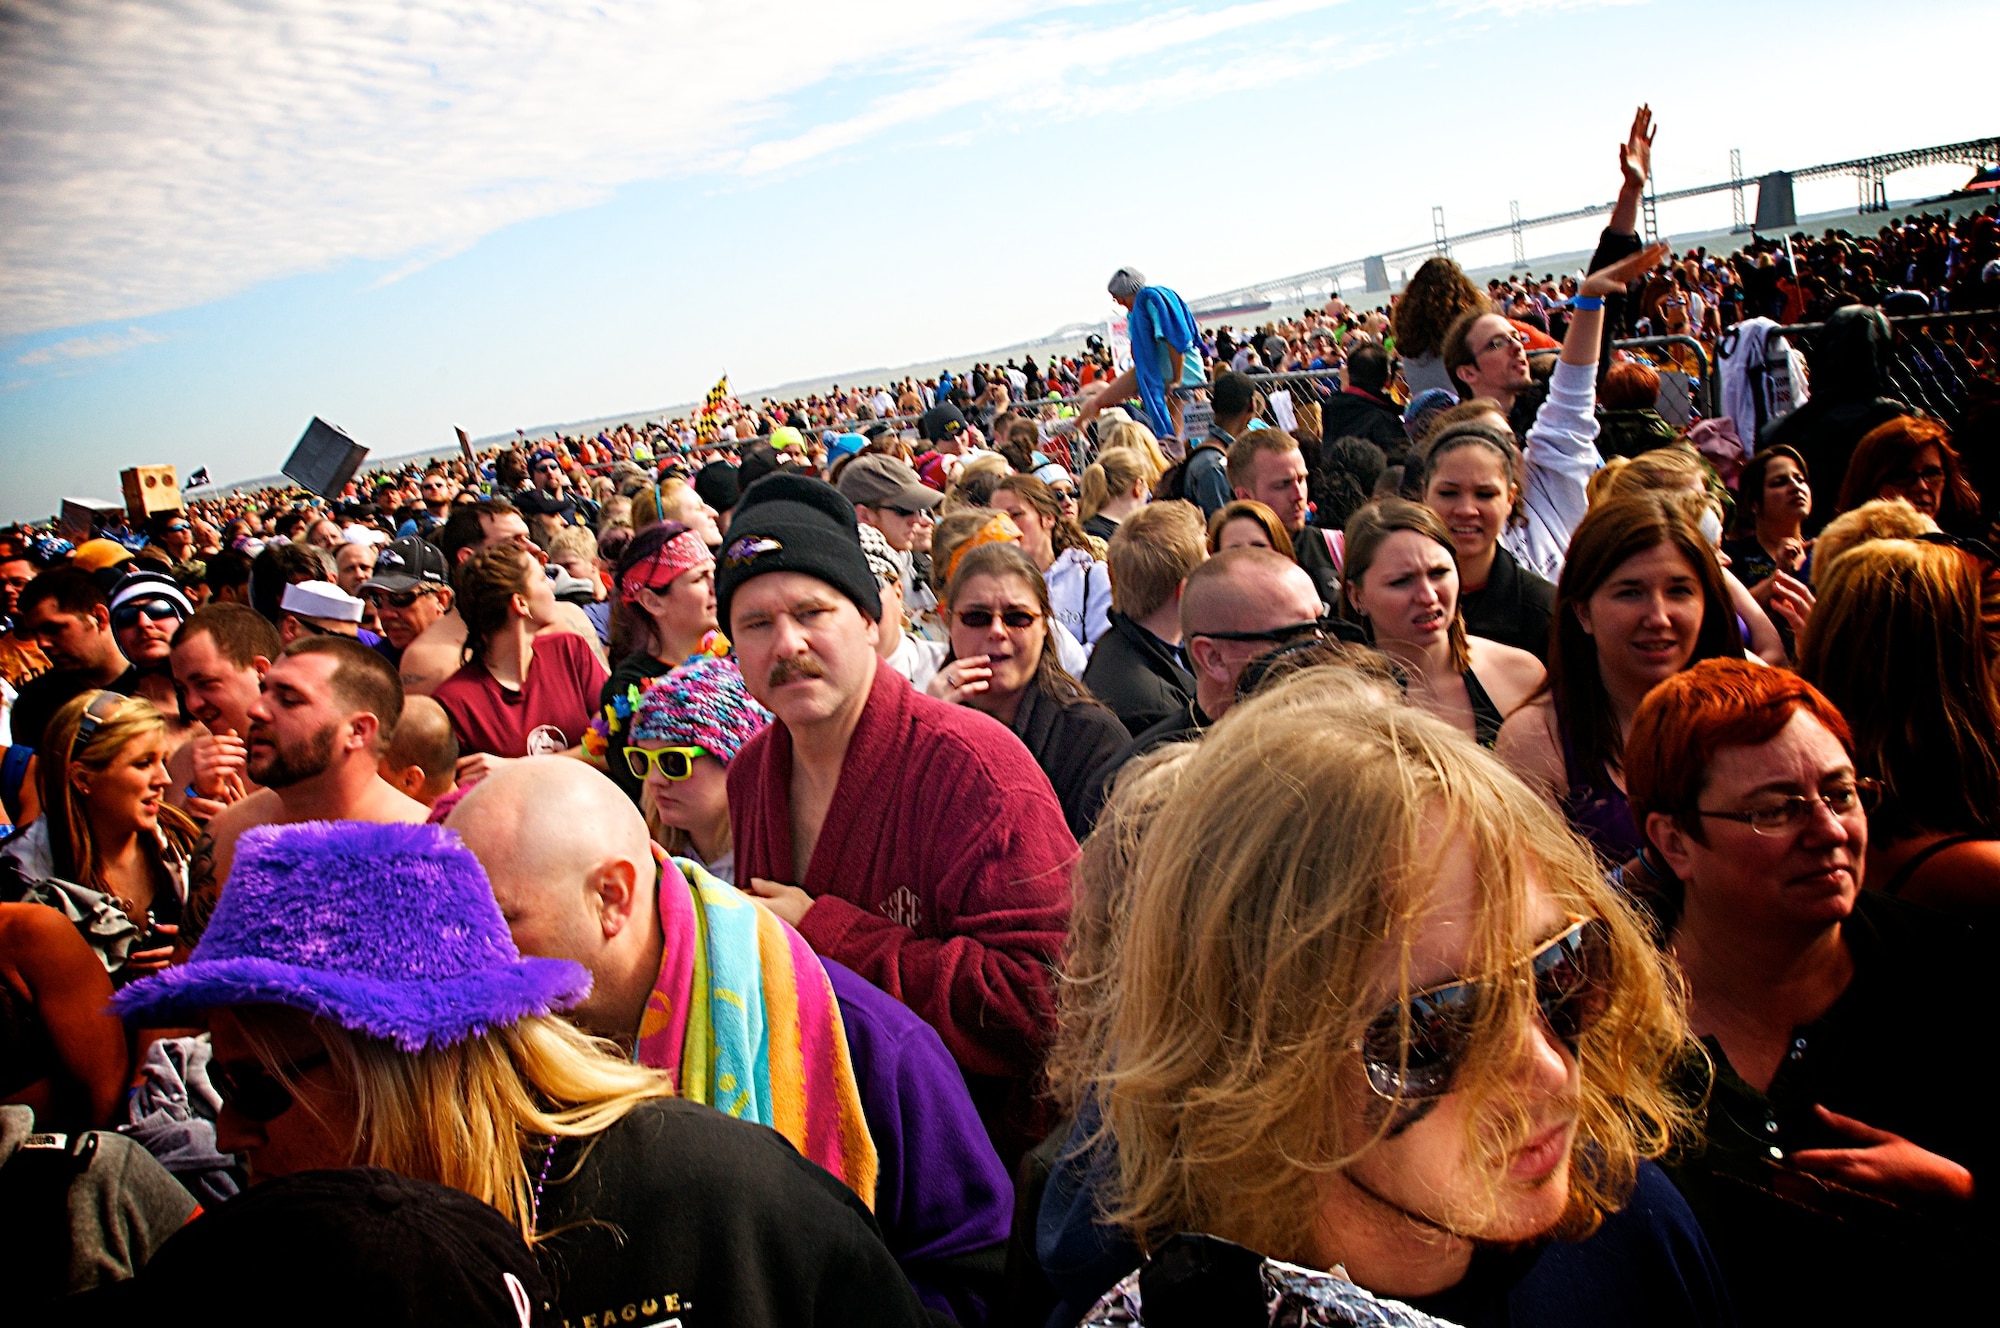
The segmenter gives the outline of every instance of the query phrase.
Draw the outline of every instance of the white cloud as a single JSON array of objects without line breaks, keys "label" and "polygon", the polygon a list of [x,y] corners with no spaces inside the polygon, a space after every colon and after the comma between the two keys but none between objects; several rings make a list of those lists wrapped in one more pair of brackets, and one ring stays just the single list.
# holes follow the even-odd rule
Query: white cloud
[{"label": "white cloud", "polygon": [[[1059,7],[1057,0],[872,0],[867,4],[780,0],[560,3],[549,0],[289,0],[139,4],[113,0],[13,0],[0,22],[0,336],[137,317],[220,298],[272,278],[359,259],[394,264],[383,284],[451,255],[510,223],[597,203],[623,184],[707,170],[764,177],[919,121],[976,106],[1047,109],[1060,103],[1063,80],[1086,73],[1090,101],[1119,105],[1111,74],[1145,79],[1144,59],[1177,49],[1198,59],[1220,35],[1327,7],[1338,0],[1267,0],[1210,10]],[[898,90],[802,134],[780,126],[789,104],[835,78],[864,75]],[[1269,72],[1295,74],[1296,55],[1277,52]],[[1163,88],[1137,86],[1137,103],[1161,100]]]},{"label": "white cloud", "polygon": [[137,326],[131,326],[120,332],[75,337],[56,342],[19,356],[15,362],[23,366],[40,366],[63,360],[81,359],[114,354],[136,347],[166,340],[162,334]]}]

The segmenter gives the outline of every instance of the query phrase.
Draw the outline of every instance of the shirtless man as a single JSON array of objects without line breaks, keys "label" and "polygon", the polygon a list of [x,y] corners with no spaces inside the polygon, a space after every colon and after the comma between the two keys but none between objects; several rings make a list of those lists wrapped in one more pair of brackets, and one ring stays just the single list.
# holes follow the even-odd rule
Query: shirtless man
[{"label": "shirtless man", "polygon": [[237,837],[253,826],[320,820],[422,823],[430,810],[381,779],[377,766],[402,710],[403,688],[381,655],[343,636],[310,636],[291,643],[265,673],[259,698],[248,710],[246,773],[261,789],[221,810],[208,824],[191,862],[189,898],[180,937],[191,948],[200,938],[229,875]]},{"label": "shirtless man", "polygon": [[[459,565],[475,554],[512,541],[539,560],[544,556],[531,542],[527,522],[510,503],[488,500],[456,506],[446,524],[437,532],[436,542],[454,573]],[[402,686],[409,692],[426,696],[461,667],[466,633],[465,623],[454,606],[435,620],[403,650],[400,666]],[[570,632],[580,636],[608,671],[610,667],[595,630],[581,607],[558,601],[554,623],[544,632]]]}]

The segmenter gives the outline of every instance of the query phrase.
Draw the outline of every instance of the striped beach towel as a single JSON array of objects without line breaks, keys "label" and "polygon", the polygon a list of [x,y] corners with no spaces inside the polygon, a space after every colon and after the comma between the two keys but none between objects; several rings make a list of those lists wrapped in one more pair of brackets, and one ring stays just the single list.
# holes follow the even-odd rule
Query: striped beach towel
[{"label": "striped beach towel", "polygon": [[767,909],[688,859],[670,858],[656,848],[664,945],[660,973],[642,1018],[637,1050],[640,1063],[669,1073],[680,1096],[779,1131],[805,1156],[848,1185],[872,1210],[879,1162],[864,1118],[837,1001],[823,969],[802,936]]}]

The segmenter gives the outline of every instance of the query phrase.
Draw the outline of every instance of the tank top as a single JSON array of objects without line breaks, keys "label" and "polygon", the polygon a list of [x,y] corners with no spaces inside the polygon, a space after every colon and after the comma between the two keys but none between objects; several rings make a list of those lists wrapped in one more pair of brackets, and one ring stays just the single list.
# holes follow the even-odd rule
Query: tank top
[{"label": "tank top", "polygon": [[1915,853],[1902,864],[1881,888],[1883,893],[1893,896],[1899,895],[1916,873],[1935,856],[1959,845],[1990,837],[1969,832],[1950,835],[1936,841]]},{"label": "tank top", "polygon": [[1481,746],[1490,749],[1494,747],[1504,718],[1472,670],[1468,669],[1461,674],[1474,720],[1476,742]]},{"label": "tank top", "polygon": [[1583,770],[1567,730],[1558,719],[1568,787],[1562,807],[1573,828],[1591,843],[1602,859],[1613,865],[1622,864],[1634,856],[1645,841],[1638,831],[1626,795],[1613,781],[1603,762],[1594,763],[1594,769]]}]

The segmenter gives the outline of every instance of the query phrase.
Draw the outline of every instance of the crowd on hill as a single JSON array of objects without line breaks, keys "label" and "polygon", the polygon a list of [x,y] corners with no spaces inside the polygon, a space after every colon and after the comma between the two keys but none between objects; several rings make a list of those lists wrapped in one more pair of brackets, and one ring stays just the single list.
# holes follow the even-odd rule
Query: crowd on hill
[{"label": "crowd on hill", "polygon": [[[1979,1013],[2000,907],[2000,585],[1993,366],[1939,420],[1899,397],[1885,369],[1894,313],[1992,307],[1996,211],[1678,258],[1636,232],[1653,133],[1644,107],[1619,147],[1620,201],[1583,272],[1475,286],[1449,258],[1427,261],[1389,310],[1326,306],[1248,330],[1200,328],[1173,290],[1118,270],[1129,345],[752,406],[719,393],[703,413],[374,472],[333,493],[231,492],[95,531],[23,525],[0,537],[0,1186],[7,1195],[0,1292],[12,1323],[191,1313],[516,1324],[1499,1325],[1931,1322],[1984,1303],[1977,1254],[1995,1236],[1982,1097],[1918,1073],[1990,1060],[1996,1031]],[[1702,342],[1819,321],[1811,395],[1736,384],[1736,414],[1675,411],[1665,386],[1678,362],[1613,350],[1633,332],[1684,330]]]}]

